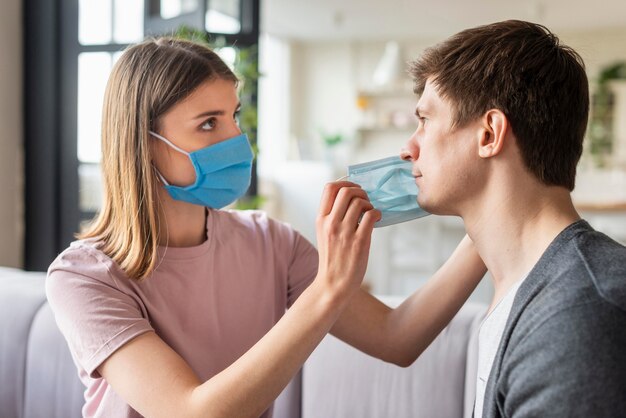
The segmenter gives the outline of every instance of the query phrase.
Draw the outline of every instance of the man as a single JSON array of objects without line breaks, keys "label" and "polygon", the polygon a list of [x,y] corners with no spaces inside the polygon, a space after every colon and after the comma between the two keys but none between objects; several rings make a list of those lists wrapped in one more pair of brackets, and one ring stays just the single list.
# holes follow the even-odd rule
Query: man
[{"label": "man", "polygon": [[493,276],[496,293],[479,333],[479,358],[475,417],[626,417],[626,248],[593,229],[579,215],[570,199],[588,117],[588,83],[581,57],[572,49],[560,44],[558,38],[545,27],[523,21],[507,21],[466,30],[429,49],[410,67],[419,99],[416,109],[419,125],[400,156],[413,162],[413,173],[420,191],[417,202],[430,213],[462,216],[468,233]]}]

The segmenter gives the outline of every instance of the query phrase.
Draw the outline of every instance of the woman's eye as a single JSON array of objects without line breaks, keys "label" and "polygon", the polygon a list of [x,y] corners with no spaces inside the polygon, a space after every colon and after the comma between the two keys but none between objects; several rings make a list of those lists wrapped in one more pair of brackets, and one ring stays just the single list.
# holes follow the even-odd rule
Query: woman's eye
[{"label": "woman's eye", "polygon": [[216,119],[214,118],[210,118],[201,125],[201,129],[207,131],[213,130],[215,127],[216,123]]},{"label": "woman's eye", "polygon": [[240,110],[237,110],[234,114],[233,119],[234,117],[235,122],[236,122],[238,126],[240,122]]}]

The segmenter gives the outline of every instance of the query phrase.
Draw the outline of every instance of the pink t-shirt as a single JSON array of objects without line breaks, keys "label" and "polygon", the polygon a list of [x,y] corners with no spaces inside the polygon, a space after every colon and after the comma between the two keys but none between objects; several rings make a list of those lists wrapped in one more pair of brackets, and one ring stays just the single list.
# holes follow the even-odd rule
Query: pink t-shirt
[{"label": "pink t-shirt", "polygon": [[[202,381],[206,381],[230,365],[267,333],[315,277],[317,270],[318,253],[309,242],[287,225],[268,218],[264,213],[253,211],[226,211],[210,210],[207,219],[207,240],[199,246],[183,248],[161,247],[157,268],[142,284],[129,279],[116,263],[98,249],[94,240],[77,240],[51,264],[46,282],[46,292],[58,325],[68,343],[80,377],[86,388],[83,415],[87,417],[140,417],[108,384],[98,373],[97,368],[116,350],[142,333],[153,331],[185,360]],[[262,416],[271,417],[271,408]]]}]

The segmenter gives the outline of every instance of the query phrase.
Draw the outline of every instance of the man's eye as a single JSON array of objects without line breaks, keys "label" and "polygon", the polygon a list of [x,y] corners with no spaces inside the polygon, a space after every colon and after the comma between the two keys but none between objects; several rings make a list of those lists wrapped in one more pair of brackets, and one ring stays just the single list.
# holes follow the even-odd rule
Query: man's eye
[{"label": "man's eye", "polygon": [[213,130],[215,127],[216,123],[216,119],[214,118],[210,118],[201,125],[201,129],[207,131]]}]

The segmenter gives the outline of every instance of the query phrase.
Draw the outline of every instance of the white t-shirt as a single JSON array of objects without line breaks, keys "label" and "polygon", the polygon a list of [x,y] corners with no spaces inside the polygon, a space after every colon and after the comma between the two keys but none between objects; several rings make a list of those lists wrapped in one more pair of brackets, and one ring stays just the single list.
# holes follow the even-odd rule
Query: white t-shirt
[{"label": "white t-shirt", "polygon": [[515,283],[507,293],[497,304],[494,308],[485,318],[482,322],[479,330],[478,341],[478,370],[476,384],[476,399],[474,409],[474,418],[482,418],[484,398],[487,382],[502,336],[505,327],[518,289],[526,277],[525,275],[522,279]]}]

